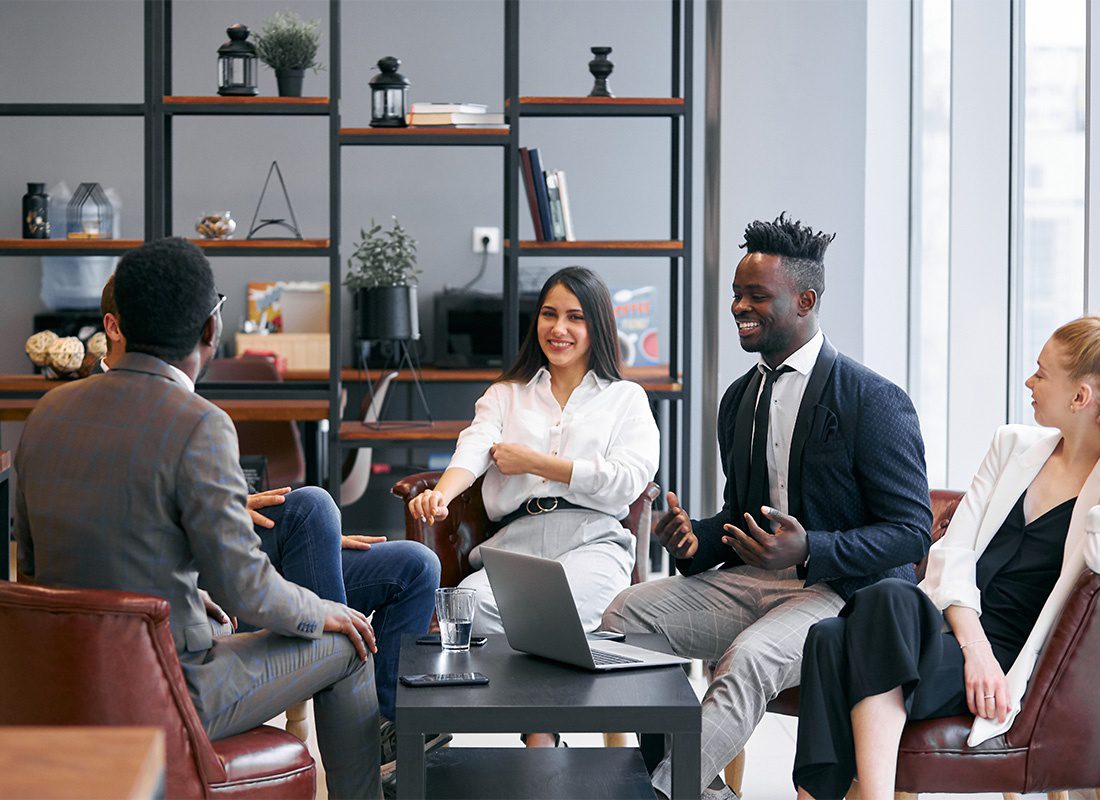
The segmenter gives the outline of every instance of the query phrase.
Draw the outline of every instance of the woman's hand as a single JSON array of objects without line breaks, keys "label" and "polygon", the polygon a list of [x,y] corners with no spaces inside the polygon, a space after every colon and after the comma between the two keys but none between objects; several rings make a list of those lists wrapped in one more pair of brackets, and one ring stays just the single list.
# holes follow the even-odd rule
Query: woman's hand
[{"label": "woman's hand", "polygon": [[980,641],[968,645],[963,649],[964,659],[964,675],[968,708],[975,716],[986,719],[995,719],[999,722],[1004,722],[1010,710],[1007,684],[1004,672],[994,656],[991,646],[988,642]]},{"label": "woman's hand", "polygon": [[269,490],[248,496],[246,507],[254,525],[265,528],[273,528],[275,525],[274,521],[259,513],[257,509],[283,504],[286,496],[292,489],[288,486]]},{"label": "woman's hand", "polygon": [[436,519],[445,519],[448,515],[448,506],[447,501],[443,493],[437,490],[422,492],[413,498],[408,505],[409,514],[414,518],[433,525]]},{"label": "woman's hand", "polygon": [[525,445],[513,443],[495,443],[490,449],[490,457],[503,475],[511,475],[535,473],[542,454]]},{"label": "woman's hand", "polygon": [[351,535],[341,535],[341,545],[342,549],[350,549],[369,550],[373,544],[381,543],[386,541],[388,537],[380,536],[358,535],[355,534]]}]

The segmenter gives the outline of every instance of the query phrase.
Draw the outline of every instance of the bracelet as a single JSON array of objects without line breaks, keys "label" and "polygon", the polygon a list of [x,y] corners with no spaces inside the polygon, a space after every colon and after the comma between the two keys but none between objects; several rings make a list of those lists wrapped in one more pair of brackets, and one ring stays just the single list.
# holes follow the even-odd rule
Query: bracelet
[{"label": "bracelet", "polygon": [[971,646],[981,644],[989,644],[988,639],[982,639],[971,641],[965,644],[960,644],[960,649],[963,650]]}]

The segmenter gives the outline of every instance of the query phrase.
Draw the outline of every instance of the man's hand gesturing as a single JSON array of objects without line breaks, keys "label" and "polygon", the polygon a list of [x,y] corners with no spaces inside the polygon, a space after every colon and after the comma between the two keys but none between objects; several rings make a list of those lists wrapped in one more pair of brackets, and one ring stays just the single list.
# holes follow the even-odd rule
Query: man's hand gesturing
[{"label": "man's hand gesturing", "polygon": [[745,531],[729,523],[723,526],[727,534],[721,540],[735,550],[746,564],[770,570],[777,570],[803,564],[807,560],[809,549],[806,531],[798,520],[771,507],[762,506],[762,513],[775,524],[775,532],[771,533],[761,528],[749,513],[744,513]]},{"label": "man's hand gesturing", "polygon": [[687,513],[681,508],[676,493],[669,491],[666,496],[669,509],[658,522],[655,533],[659,541],[672,556],[679,559],[687,559],[693,557],[698,547],[698,540],[693,532],[691,522]]}]

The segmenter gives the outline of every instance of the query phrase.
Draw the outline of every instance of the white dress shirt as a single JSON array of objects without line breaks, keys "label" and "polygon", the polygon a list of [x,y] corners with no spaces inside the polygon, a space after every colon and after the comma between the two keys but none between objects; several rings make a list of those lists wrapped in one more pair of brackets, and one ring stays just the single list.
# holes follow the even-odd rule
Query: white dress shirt
[{"label": "white dress shirt", "polygon": [[[783,374],[773,383],[766,454],[771,505],[786,514],[788,510],[788,482],[790,451],[795,423],[810,374],[817,360],[824,341],[823,333],[819,330],[808,342],[789,356],[780,366],[791,366],[794,371]],[[762,356],[757,364],[762,374],[767,365]],[[762,378],[757,396],[758,401],[764,385]]]},{"label": "white dress shirt", "polygon": [[[476,403],[474,422],[460,434],[449,468],[463,468],[477,476],[486,475],[481,492],[489,519],[498,520],[533,497],[559,496],[575,504],[607,513],[620,520],[654,475],[658,464],[660,447],[659,434],[645,391],[634,382],[603,380],[590,370],[572,393],[563,410],[551,391],[551,376],[543,367],[528,383],[504,382],[494,383]],[[523,444],[539,452],[571,460],[572,472],[569,484],[549,480],[533,474],[502,475],[490,458],[490,447],[497,442]]]}]

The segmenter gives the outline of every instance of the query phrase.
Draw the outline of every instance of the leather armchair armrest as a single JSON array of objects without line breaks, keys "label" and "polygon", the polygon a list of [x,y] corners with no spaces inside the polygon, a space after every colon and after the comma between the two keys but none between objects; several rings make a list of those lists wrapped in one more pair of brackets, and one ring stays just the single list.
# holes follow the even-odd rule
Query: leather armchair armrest
[{"label": "leather armchair armrest", "polygon": [[1085,569],[1072,591],[1037,663],[1022,704],[1022,710],[1005,739],[1010,746],[1028,746],[1030,751],[1028,763],[1027,791],[1033,791],[1033,787],[1058,787],[1070,785],[1065,780],[1081,781],[1083,775],[1090,775],[1087,786],[1100,785],[1100,761],[1094,757],[1100,750],[1100,694],[1096,690],[1096,665],[1100,663],[1100,615],[1096,614],[1100,599],[1100,574]]},{"label": "leather armchair armrest", "polygon": [[[447,518],[430,524],[413,518],[405,511],[406,539],[421,542],[434,551],[441,561],[441,586],[455,586],[472,571],[469,564],[469,552],[489,536],[489,522],[481,496],[482,479],[480,477],[466,490],[451,501]],[[435,471],[415,474],[404,478],[393,486],[391,493],[402,500],[405,505],[419,494],[434,488],[443,473]]]}]

